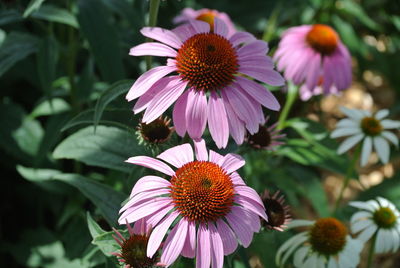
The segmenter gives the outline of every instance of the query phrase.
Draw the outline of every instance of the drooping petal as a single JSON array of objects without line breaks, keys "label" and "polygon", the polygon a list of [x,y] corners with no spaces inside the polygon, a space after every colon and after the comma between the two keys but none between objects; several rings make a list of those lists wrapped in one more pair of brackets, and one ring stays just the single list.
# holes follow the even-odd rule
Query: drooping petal
[{"label": "drooping petal", "polygon": [[161,256],[160,261],[163,265],[169,266],[175,261],[181,252],[185,242],[188,230],[188,221],[185,219],[181,219],[175,226],[169,234],[167,238],[163,247],[163,252]]},{"label": "drooping petal", "polygon": [[388,163],[389,159],[390,152],[390,148],[388,143],[386,140],[379,136],[375,137],[374,136],[373,141],[374,147],[377,152],[380,159],[384,164]]},{"label": "drooping petal", "polygon": [[228,255],[232,253],[237,249],[238,243],[236,238],[232,230],[222,219],[218,219],[216,223],[217,225],[218,233],[220,233],[222,239],[223,245],[224,255]]},{"label": "drooping petal", "polygon": [[245,132],[245,125],[237,116],[231,107],[227,99],[223,99],[226,111],[228,117],[229,131],[233,138],[237,144],[242,144],[244,140]]},{"label": "drooping petal", "polygon": [[177,70],[176,66],[159,66],[151,69],[140,76],[135,82],[130,89],[126,97],[127,101],[131,101],[142,95],[154,85],[154,83],[168,74],[172,72]]},{"label": "drooping petal", "polygon": [[188,95],[185,116],[186,114],[186,124],[187,130],[189,134],[192,139],[200,139],[203,133],[206,126],[207,118],[207,101],[205,93],[202,91],[198,91],[194,89],[190,89]]},{"label": "drooping petal", "polygon": [[228,142],[229,136],[229,129],[228,120],[225,108],[223,101],[215,92],[211,92],[208,104],[208,121],[209,129],[210,133],[218,148],[225,148]]},{"label": "drooping petal", "polygon": [[200,223],[198,230],[197,241],[196,264],[196,268],[210,268],[211,258],[210,232],[209,230],[205,225],[204,223]]},{"label": "drooping petal", "polygon": [[341,145],[339,147],[337,152],[339,153],[337,154],[342,154],[347,151],[354,146],[360,141],[361,141],[364,136],[364,134],[358,134],[353,136],[352,136],[343,141]]},{"label": "drooping petal", "polygon": [[173,111],[173,120],[175,129],[178,135],[182,137],[185,135],[187,129],[186,122],[186,118],[185,114],[186,108],[187,103],[188,91],[187,91],[181,95],[176,102]]},{"label": "drooping petal", "polygon": [[204,139],[199,140],[201,141],[194,141],[194,145],[195,149],[196,159],[200,161],[208,161],[208,155],[207,150]]},{"label": "drooping petal", "polygon": [[144,56],[148,55],[151,56],[170,57],[175,58],[177,55],[177,51],[163,44],[155,42],[148,42],[136,46],[130,49],[129,55],[134,56]]},{"label": "drooping petal", "polygon": [[224,253],[223,246],[223,242],[220,235],[215,226],[214,223],[209,223],[208,225],[210,232],[211,252],[211,262],[212,268],[221,268],[223,267]]},{"label": "drooping petal", "polygon": [[150,157],[144,156],[134,156],[136,157],[131,157],[125,161],[125,162],[137,165],[139,165],[156,170],[172,177],[175,173],[169,166],[162,162],[156,159]]},{"label": "drooping petal", "polygon": [[179,168],[185,164],[193,161],[194,160],[193,155],[193,150],[190,144],[186,143],[188,144],[184,144],[173,147],[165,151],[157,156],[157,158],[159,158],[178,168]]},{"label": "drooping petal", "polygon": [[183,256],[189,258],[194,258],[195,257],[196,249],[196,223],[193,221],[189,221],[188,230],[185,243],[181,253],[182,255]]},{"label": "drooping petal", "polygon": [[371,137],[366,137],[363,143],[361,154],[361,166],[363,166],[367,164],[369,158],[372,151],[372,141]]}]

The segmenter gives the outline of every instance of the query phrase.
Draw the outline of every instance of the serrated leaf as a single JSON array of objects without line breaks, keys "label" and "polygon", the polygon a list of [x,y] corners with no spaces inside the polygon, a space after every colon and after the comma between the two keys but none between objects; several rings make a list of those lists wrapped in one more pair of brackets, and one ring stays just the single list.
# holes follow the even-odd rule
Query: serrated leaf
[{"label": "serrated leaf", "polygon": [[108,88],[102,95],[98,100],[95,107],[94,119],[93,120],[95,128],[98,124],[107,105],[112,101],[123,94],[127,92],[128,92],[129,88],[132,86],[133,82],[132,80],[123,80],[115,83]]},{"label": "serrated leaf", "polygon": [[45,0],[31,0],[24,12],[23,15],[24,18],[28,17],[31,13],[40,8],[40,7]]},{"label": "serrated leaf", "polygon": [[132,167],[133,166],[123,162],[132,155],[143,154],[143,149],[137,145],[135,136],[130,132],[115,127],[99,126],[97,128],[96,133],[94,133],[94,127],[90,126],[80,130],[68,137],[57,146],[53,153],[53,157],[57,159],[73,159],[84,163],[90,165],[113,169],[129,173]]},{"label": "serrated leaf", "polygon": [[79,27],[76,17],[68,11],[68,10],[51,5],[43,4],[38,10],[34,11],[31,15],[31,17],[35,18],[64,24],[77,28]]},{"label": "serrated leaf", "polygon": [[79,0],[78,3],[79,10],[78,15],[78,20],[83,34],[89,42],[90,47],[95,59],[96,63],[99,68],[102,75],[103,79],[109,82],[114,82],[125,77],[120,50],[118,44],[120,43],[117,34],[110,21],[111,16],[101,1],[93,0]]},{"label": "serrated leaf", "polygon": [[9,69],[18,62],[25,58],[31,54],[37,51],[38,47],[38,39],[34,36],[29,34],[16,32],[11,32],[6,38],[0,49],[0,77]]},{"label": "serrated leaf", "polygon": [[125,195],[121,193],[116,191],[109,186],[101,183],[92,179],[87,178],[77,174],[56,174],[53,178],[71,185],[77,188],[84,195],[96,205],[101,213],[110,225],[113,226],[117,223],[119,209],[122,202],[126,197]]}]

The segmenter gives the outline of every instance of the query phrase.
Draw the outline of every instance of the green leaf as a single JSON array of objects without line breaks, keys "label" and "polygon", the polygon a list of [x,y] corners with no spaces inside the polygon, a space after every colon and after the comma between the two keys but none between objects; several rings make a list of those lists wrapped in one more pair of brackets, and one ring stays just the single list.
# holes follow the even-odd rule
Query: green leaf
[{"label": "green leaf", "polygon": [[55,99],[46,100],[42,102],[34,108],[35,109],[31,112],[30,117],[35,118],[41,116],[47,116],[62,113],[70,110],[70,106],[64,99],[58,98],[53,98]]},{"label": "green leaf", "polygon": [[110,20],[112,17],[101,1],[95,0],[79,0],[78,3],[79,11],[78,16],[78,20],[83,34],[89,42],[90,47],[103,78],[107,81],[112,82],[123,79],[125,77],[119,45],[120,42],[117,35],[116,31],[112,25]]},{"label": "green leaf", "polygon": [[46,5],[46,4],[39,7],[41,8],[37,10],[30,15],[34,18],[46,20],[51,22],[55,22],[68,25],[78,29],[79,26],[76,17],[68,11],[68,10],[51,5]]},{"label": "green leaf", "polygon": [[94,119],[93,120],[95,128],[98,124],[107,105],[112,101],[123,94],[127,92],[128,92],[129,88],[132,86],[133,82],[132,80],[122,80],[124,81],[119,81],[115,83],[103,93],[101,97],[98,100],[95,107]]},{"label": "green leaf", "polygon": [[109,186],[101,183],[92,179],[87,178],[82,176],[78,174],[55,174],[53,178],[66,183],[77,188],[84,195],[95,205],[98,207],[101,213],[110,225],[113,226],[117,223],[118,216],[118,212],[121,206],[122,201],[127,197],[121,193],[116,191]]},{"label": "green leaf", "polygon": [[24,33],[14,32],[10,32],[12,33],[8,34],[4,42],[0,48],[0,77],[9,69],[18,62],[25,58],[31,54],[37,51],[38,45],[38,39],[32,35]]},{"label": "green leaf", "polygon": [[[95,237],[92,242],[93,244],[98,246],[103,253],[107,256],[112,256],[111,252],[112,253],[115,252],[119,252],[121,248],[112,236],[115,232],[107,232]],[[124,232],[120,231],[121,234],[126,233],[128,232],[126,231]]]},{"label": "green leaf", "polygon": [[0,26],[1,26],[12,23],[18,22],[23,20],[23,18],[19,12],[17,10],[13,9],[3,9],[5,10],[0,10]]},{"label": "green leaf", "polygon": [[41,125],[37,120],[29,118],[25,118],[23,121],[21,126],[12,133],[12,135],[22,151],[34,157],[38,151],[40,143],[42,139],[44,133],[43,129]]},{"label": "green leaf", "polygon": [[356,2],[352,0],[343,0],[345,1],[340,1],[340,10],[341,10],[349,15],[358,19],[366,26],[373,30],[377,31],[381,31],[381,27],[373,20],[372,20],[364,10],[362,6]]},{"label": "green leaf", "polygon": [[0,48],[1,46],[5,40],[6,38],[6,32],[4,30],[0,29]]},{"label": "green leaf", "polygon": [[89,211],[86,213],[87,217],[87,222],[89,231],[92,237],[93,238],[94,238],[106,232],[97,224],[97,223],[92,217]]},{"label": "green leaf", "polygon": [[67,138],[58,145],[54,151],[53,156],[54,158],[59,159],[65,158],[80,161],[88,165],[103,167],[117,170],[129,173],[132,167],[133,166],[123,162],[132,155],[143,154],[143,149],[137,145],[136,138],[132,133],[115,127],[99,126],[97,128],[96,133],[94,133],[94,127],[90,126],[80,130]]},{"label": "green leaf", "polygon": [[40,7],[45,0],[31,0],[24,12],[23,15],[24,18],[28,17],[32,12],[40,8]]},{"label": "green leaf", "polygon": [[30,181],[35,183],[42,182],[47,182],[53,179],[54,175],[61,174],[61,171],[53,169],[39,169],[29,168],[19,165],[17,165],[16,169],[22,177]]},{"label": "green leaf", "polygon": [[41,40],[39,47],[39,50],[37,56],[37,64],[39,79],[41,83],[42,88],[49,96],[50,94],[51,86],[56,77],[56,68],[58,60],[59,50],[59,46],[56,40],[52,36],[48,36]]}]

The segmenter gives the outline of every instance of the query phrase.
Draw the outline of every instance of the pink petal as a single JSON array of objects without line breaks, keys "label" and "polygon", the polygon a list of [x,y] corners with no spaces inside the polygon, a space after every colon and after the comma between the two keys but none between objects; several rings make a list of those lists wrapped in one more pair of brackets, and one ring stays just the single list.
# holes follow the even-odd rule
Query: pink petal
[{"label": "pink petal", "polygon": [[169,194],[171,190],[168,188],[162,188],[160,189],[153,189],[148,191],[142,192],[139,193],[132,197],[120,210],[120,212],[125,210],[130,207],[135,205],[144,200],[151,199],[158,196]]},{"label": "pink petal", "polygon": [[159,158],[178,168],[194,160],[193,155],[193,150],[190,144],[183,144],[171,148],[158,155],[157,158]]},{"label": "pink petal", "polygon": [[228,120],[223,101],[215,92],[211,92],[211,93],[208,105],[208,121],[209,129],[210,133],[218,148],[225,148],[228,142],[229,136],[229,129]]},{"label": "pink petal", "polygon": [[242,144],[244,140],[245,132],[245,125],[237,116],[231,107],[227,99],[222,99],[224,100],[224,104],[228,118],[229,130],[230,133],[237,144]]},{"label": "pink petal", "polygon": [[207,22],[196,20],[190,20],[189,22],[196,32],[197,33],[208,33],[210,30],[210,26]]},{"label": "pink petal", "polygon": [[203,133],[206,126],[207,118],[207,101],[206,96],[203,91],[197,91],[193,89],[190,89],[188,94],[186,110],[186,118],[187,130],[189,134],[192,139],[200,139]]},{"label": "pink petal", "polygon": [[173,111],[173,120],[175,129],[178,135],[182,137],[185,135],[187,129],[186,124],[186,119],[185,114],[187,103],[188,91],[187,91],[181,95],[176,102]]},{"label": "pink petal", "polygon": [[268,51],[268,45],[266,42],[259,40],[257,40],[253,42],[248,44],[241,47],[237,50],[237,54],[239,57],[240,58],[252,55],[256,55],[259,54],[260,56],[265,55]]},{"label": "pink petal", "polygon": [[254,36],[251,34],[247,32],[237,32],[231,36],[229,40],[232,44],[233,46],[237,46],[244,43],[248,43],[256,40]]},{"label": "pink petal", "polygon": [[246,197],[254,201],[260,205],[262,207],[264,206],[262,201],[260,197],[256,191],[250,187],[249,187],[245,185],[241,186],[236,186],[235,188],[235,192],[239,195]]},{"label": "pink petal", "polygon": [[210,150],[209,157],[209,161],[219,165],[221,165],[224,160],[224,157],[218,153],[214,152],[216,151]]},{"label": "pink petal", "polygon": [[223,242],[220,235],[215,226],[214,223],[209,223],[208,226],[210,231],[211,251],[211,260],[212,268],[221,268],[223,267],[224,255]]},{"label": "pink petal", "polygon": [[242,57],[238,59],[240,68],[241,67],[258,67],[264,69],[272,69],[274,68],[274,64],[271,58],[266,56],[261,56],[255,55],[257,56],[251,55],[248,56],[243,58],[244,57]]},{"label": "pink petal", "polygon": [[130,89],[126,97],[127,100],[130,101],[142,95],[154,85],[154,83],[168,74],[172,72],[177,70],[176,66],[159,66],[151,69],[140,76],[135,82]]},{"label": "pink petal", "polygon": [[165,188],[169,187],[171,185],[169,181],[163,178],[156,176],[144,176],[137,181],[132,189],[130,196],[130,198],[131,198],[136,194],[143,191],[146,191],[154,189]]},{"label": "pink petal", "polygon": [[[244,95],[242,91],[234,84],[230,86],[221,91],[223,97],[225,102],[228,101],[232,108],[234,107],[234,112],[241,120],[245,122],[247,128],[252,135],[257,132],[259,128],[259,123],[257,119],[259,115],[257,109],[253,106],[251,102],[246,95]],[[228,114],[229,116],[229,111]]]},{"label": "pink petal", "polygon": [[163,219],[153,230],[149,238],[147,248],[147,257],[152,258],[153,256],[157,251],[163,239],[169,228],[173,222],[178,216],[180,214],[176,211],[173,211],[173,212]]},{"label": "pink petal", "polygon": [[240,168],[245,164],[245,160],[240,156],[236,154],[232,154],[230,153],[225,156],[221,166],[225,169],[225,171],[229,174],[235,171]]},{"label": "pink petal", "polygon": [[139,98],[136,102],[132,111],[136,114],[141,112],[147,108],[151,101],[152,101],[159,91],[163,89],[165,84],[165,82],[162,77],[161,79],[156,82],[152,85],[150,89],[149,89],[142,95]]},{"label": "pink petal", "polygon": [[172,203],[167,206],[162,208],[151,215],[150,215],[146,217],[146,222],[149,227],[157,226],[160,221],[175,208],[175,205]]},{"label": "pink petal", "polygon": [[172,30],[183,42],[190,38],[191,37],[196,34],[195,30],[190,25],[186,24],[177,27]]},{"label": "pink petal", "polygon": [[225,216],[228,221],[229,224],[238,238],[241,242],[243,246],[247,248],[250,244],[252,240],[253,236],[253,233],[249,227],[252,224],[247,217],[241,218],[246,215],[243,214],[241,210],[239,210],[234,206],[229,214]]},{"label": "pink petal", "polygon": [[158,94],[154,98],[149,104],[147,108],[145,113],[144,113],[142,121],[146,123],[150,123],[157,118],[172,105],[172,103],[176,101],[186,88],[187,82],[184,82],[179,79],[179,76],[172,76],[163,78],[161,79],[166,82],[165,88],[158,92]]},{"label": "pink petal", "polygon": [[208,161],[208,155],[207,150],[204,139],[199,140],[201,141],[194,141],[194,145],[195,149],[196,159],[202,161]]},{"label": "pink petal", "polygon": [[226,25],[222,20],[217,17],[214,17],[214,33],[220,35],[224,37],[226,37],[228,33],[228,29]]},{"label": "pink petal", "polygon": [[159,261],[167,266],[170,266],[177,258],[181,252],[185,242],[188,230],[188,222],[187,220],[183,218],[177,223],[168,236],[163,247],[163,252]]},{"label": "pink petal", "polygon": [[268,216],[266,215],[264,206],[261,206],[253,200],[243,196],[235,196],[235,203],[236,203],[240,205],[244,208],[252,212],[253,213],[258,215],[268,221]]},{"label": "pink petal", "polygon": [[308,73],[306,77],[306,83],[307,87],[311,89],[315,87],[317,85],[320,78],[321,68],[321,55],[317,53],[315,53],[312,58],[309,59],[308,64]]},{"label": "pink petal", "polygon": [[129,54],[129,55],[134,56],[144,56],[148,55],[152,56],[169,57],[175,58],[177,55],[177,51],[163,44],[155,42],[147,42],[131,48]]},{"label": "pink petal", "polygon": [[198,231],[197,241],[196,264],[196,268],[209,268],[210,266],[211,260],[210,237],[210,233],[204,223],[200,223]]},{"label": "pink petal", "polygon": [[196,224],[194,221],[190,221],[188,226],[188,230],[185,243],[181,253],[182,255],[183,256],[189,258],[194,258],[195,257],[196,249]]},{"label": "pink petal", "polygon": [[244,67],[239,69],[240,73],[242,73],[252,77],[258,80],[273,86],[281,86],[285,84],[285,80],[284,79],[277,71],[271,70],[260,70],[259,68],[253,67],[255,68],[249,67]]},{"label": "pink petal", "polygon": [[149,199],[142,203],[137,204],[133,206],[132,206],[121,215],[118,221],[120,224],[124,224],[126,219],[129,223],[134,222],[155,212],[161,208],[162,208],[170,204],[172,201],[170,197],[155,197],[157,198],[153,198]]},{"label": "pink petal", "polygon": [[243,90],[244,89],[247,93],[264,106],[272,110],[277,111],[280,109],[280,105],[274,95],[267,89],[261,85],[255,82],[250,80],[243,77],[238,77],[235,78]]},{"label": "pink petal", "polygon": [[232,172],[234,173],[230,174],[230,177],[235,186],[245,185],[244,181],[243,180],[237,172]]},{"label": "pink petal", "polygon": [[131,157],[127,160],[125,162],[137,165],[139,165],[156,170],[172,177],[175,173],[169,166],[162,162],[156,159],[150,157],[144,156],[134,156],[136,157]]},{"label": "pink petal", "polygon": [[182,46],[182,42],[181,41],[177,35],[171,31],[162,28],[156,27],[145,27],[140,30],[140,31],[143,35],[147,37],[158,41],[168,45],[174,48],[178,49]]},{"label": "pink petal", "polygon": [[218,232],[220,235],[222,239],[223,245],[224,255],[229,255],[233,253],[236,249],[238,245],[237,239],[236,238],[232,230],[222,219],[218,219],[216,223],[217,225]]}]

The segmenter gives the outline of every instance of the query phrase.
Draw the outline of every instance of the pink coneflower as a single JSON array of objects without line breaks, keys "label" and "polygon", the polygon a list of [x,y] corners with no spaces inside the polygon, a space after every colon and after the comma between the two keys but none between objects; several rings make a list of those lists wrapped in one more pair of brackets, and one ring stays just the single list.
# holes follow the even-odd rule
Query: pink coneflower
[{"label": "pink coneflower", "polygon": [[253,147],[257,149],[264,149],[272,151],[275,151],[278,146],[283,144],[285,143],[279,139],[286,137],[286,134],[282,134],[281,135],[280,130],[276,129],[277,123],[275,123],[270,126],[266,126],[267,121],[268,123],[269,117],[267,117],[264,124],[260,125],[258,132],[253,134],[249,134],[246,139],[249,144]]},{"label": "pink coneflower", "polygon": [[150,258],[146,256],[146,249],[148,244],[150,227],[149,229],[143,220],[139,220],[135,225],[133,229],[128,222],[126,223],[129,234],[129,238],[125,238],[119,231],[113,228],[115,235],[112,235],[115,240],[119,245],[121,247],[121,251],[112,253],[112,255],[116,256],[119,262],[124,264],[124,268],[147,268],[158,267],[157,263],[158,261],[158,254],[155,254]]},{"label": "pink coneflower", "polygon": [[146,176],[138,180],[132,190],[128,203],[122,207],[119,223],[134,222],[144,218],[148,224],[154,227],[149,239],[147,250],[147,256],[152,257],[171,228],[162,247],[163,252],[160,258],[160,265],[170,266],[180,255],[190,258],[196,257],[196,267],[206,268],[211,267],[222,268],[224,255],[232,254],[238,246],[237,238],[244,247],[249,247],[254,232],[260,231],[260,217],[267,220],[263,203],[257,193],[251,188],[247,186],[236,171],[246,163],[239,155],[229,154],[223,156],[211,150],[207,152],[204,140],[195,143],[195,161],[191,144],[185,144],[171,148],[156,157],[175,167],[176,171],[160,160],[144,156],[131,157],[126,162],[151,168],[169,176],[169,180],[156,176]]},{"label": "pink coneflower", "polygon": [[228,37],[234,34],[236,31],[235,27],[229,16],[226,13],[217,11],[217,10],[206,9],[206,8],[198,10],[195,10],[191,8],[184,8],[180,14],[173,19],[174,24],[186,23],[192,20],[198,20],[206,22],[210,24],[211,30],[212,32],[214,28],[214,18],[216,17],[222,20],[226,25],[228,29]]},{"label": "pink coneflower", "polygon": [[276,52],[274,58],[277,62],[277,66],[278,70],[283,71],[286,79],[291,80],[297,85],[302,85],[300,89],[300,96],[304,101],[314,95],[325,94],[334,94],[349,87],[352,81],[351,64],[351,57],[346,47],[344,46],[335,30],[329,26],[320,24],[306,25],[291,28],[284,32],[282,39]]},{"label": "pink coneflower", "polygon": [[244,76],[245,75],[274,86],[281,86],[285,82],[280,74],[274,70],[273,62],[266,54],[268,47],[267,43],[255,39],[251,34],[244,32],[238,32],[228,39],[227,37],[228,29],[220,19],[215,18],[214,31],[210,32],[210,25],[202,21],[192,21],[188,24],[180,26],[173,31],[157,28],[146,27],[141,30],[142,34],[159,42],[146,43],[133,47],[130,51],[130,55],[137,56],[149,55],[170,57],[165,66],[159,66],[151,69],[138,78],[126,96],[128,101],[138,98],[133,110],[136,114],[146,109],[142,122],[149,123],[156,119],[176,101],[173,111],[173,119],[176,132],[183,137],[187,131],[191,139],[200,140],[207,123],[212,137],[219,148],[226,147],[230,133],[238,145],[243,142],[246,128],[252,134],[257,132],[260,124],[264,119],[261,105],[273,110],[280,110],[280,105],[270,91],[260,84]]}]

